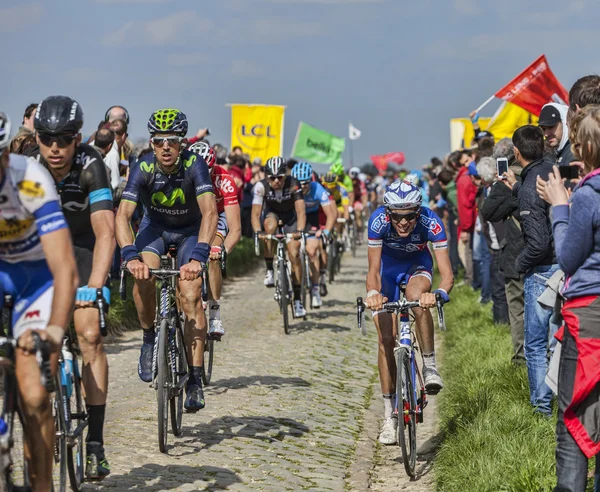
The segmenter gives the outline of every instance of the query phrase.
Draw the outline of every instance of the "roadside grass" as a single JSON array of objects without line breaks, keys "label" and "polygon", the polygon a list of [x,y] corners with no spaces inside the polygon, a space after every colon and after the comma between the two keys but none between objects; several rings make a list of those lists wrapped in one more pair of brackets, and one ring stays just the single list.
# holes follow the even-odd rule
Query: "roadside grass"
[{"label": "roadside grass", "polygon": [[555,432],[556,418],[549,419],[534,414],[530,405],[526,368],[513,366],[510,361],[512,344],[508,325],[493,325],[490,306],[480,306],[477,300],[478,295],[466,286],[453,291],[452,300],[446,307],[448,329],[443,340],[443,374],[446,387],[440,395],[439,414],[443,441],[437,454],[434,466],[437,490],[446,492],[489,491],[531,492],[550,491],[555,485]]},{"label": "roadside grass", "polygon": [[[119,280],[115,279],[112,283],[111,288],[111,304],[107,319],[110,334],[117,336],[124,331],[134,330],[139,328],[139,324],[132,294],[133,279],[128,278],[127,285],[127,298],[124,302],[120,297],[119,292]],[[243,237],[231,253],[227,256],[227,275],[232,277],[244,275],[252,269],[256,259],[253,239]],[[226,296],[226,287],[224,293]]]}]

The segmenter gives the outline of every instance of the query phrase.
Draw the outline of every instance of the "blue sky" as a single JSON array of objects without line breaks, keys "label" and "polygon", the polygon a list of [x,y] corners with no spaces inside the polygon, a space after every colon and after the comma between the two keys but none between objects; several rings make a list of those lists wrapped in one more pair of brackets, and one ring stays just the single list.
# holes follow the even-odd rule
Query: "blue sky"
[{"label": "blue sky", "polygon": [[345,137],[349,119],[362,131],[362,138],[354,144],[355,163],[363,164],[371,154],[404,151],[408,168],[419,167],[435,155],[443,155],[449,148],[449,118],[464,116],[544,52],[552,69],[567,89],[579,76],[598,72],[598,58],[600,5],[590,0],[504,0],[500,2],[465,0],[75,0],[31,2],[0,0],[0,42],[3,47],[3,89],[0,107],[18,124],[26,105],[52,94],[66,94],[78,100],[85,111],[84,133],[91,133],[109,105],[124,104],[131,114],[130,136],[146,136],[146,122],[153,109],[177,106],[187,114],[193,129],[208,125],[212,131],[211,143],[221,142],[229,146],[230,115],[226,103],[286,104],[284,152],[289,154],[299,120]]}]

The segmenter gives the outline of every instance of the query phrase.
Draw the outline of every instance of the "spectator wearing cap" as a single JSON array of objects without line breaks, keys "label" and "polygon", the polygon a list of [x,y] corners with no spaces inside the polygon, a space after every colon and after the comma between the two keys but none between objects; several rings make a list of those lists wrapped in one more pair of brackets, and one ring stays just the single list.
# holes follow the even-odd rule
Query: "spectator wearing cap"
[{"label": "spectator wearing cap", "polygon": [[568,106],[556,103],[549,103],[542,107],[538,123],[538,126],[543,130],[546,141],[553,150],[556,157],[556,164],[560,166],[565,166],[576,160],[571,150],[571,145],[569,139],[569,130],[567,120]]},{"label": "spectator wearing cap", "polygon": [[474,185],[472,180],[468,173],[469,164],[474,163],[473,155],[467,151],[463,151],[458,160],[459,169],[455,180],[456,182],[458,218],[459,221],[457,233],[459,238],[458,249],[459,256],[465,270],[464,280],[465,284],[471,286],[473,282],[473,265],[472,254],[473,234],[475,225],[476,213],[476,208],[475,201],[478,188]]},{"label": "spectator wearing cap", "polygon": [[17,133],[10,142],[10,152],[19,154],[23,153],[24,147],[27,145],[28,141],[35,141],[34,132],[34,120],[35,114],[38,104],[36,103],[32,103],[27,106],[24,113],[22,123]]}]

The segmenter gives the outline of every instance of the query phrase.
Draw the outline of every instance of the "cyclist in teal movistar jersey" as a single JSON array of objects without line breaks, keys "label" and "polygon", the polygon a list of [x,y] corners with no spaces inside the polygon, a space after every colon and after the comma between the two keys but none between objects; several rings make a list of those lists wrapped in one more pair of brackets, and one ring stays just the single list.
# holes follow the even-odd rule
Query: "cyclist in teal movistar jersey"
[{"label": "cyclist in teal movistar jersey", "polygon": [[[182,149],[189,124],[184,113],[175,109],[162,109],[154,112],[149,119],[148,126],[153,153],[146,154],[132,167],[117,215],[116,227],[117,237],[127,268],[135,278],[134,299],[144,333],[138,369],[139,377],[146,382],[152,381],[152,358],[155,335],[154,319],[155,311],[155,285],[149,274],[149,268],[159,268],[161,255],[166,254],[169,243],[178,245],[177,261],[180,272],[179,288],[182,308],[185,313],[185,341],[191,363],[185,403],[186,410],[193,412],[205,407],[201,379],[204,360],[204,347],[207,331],[207,324],[202,303],[200,274],[205,267],[210,253],[210,246],[217,229],[217,206],[207,165],[202,156]],[[129,224],[136,207],[141,202],[144,207],[144,214],[134,243]]]}]

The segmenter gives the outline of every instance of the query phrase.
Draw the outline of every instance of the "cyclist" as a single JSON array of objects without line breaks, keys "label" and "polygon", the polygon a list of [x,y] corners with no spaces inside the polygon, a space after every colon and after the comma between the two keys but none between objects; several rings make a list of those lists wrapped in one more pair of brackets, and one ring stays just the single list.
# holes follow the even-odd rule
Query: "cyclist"
[{"label": "cyclist", "polygon": [[27,429],[24,445],[33,490],[46,491],[52,488],[52,471],[55,430],[49,396],[41,383],[40,370],[34,354],[33,332],[37,332],[41,338],[50,342],[53,362],[52,366],[56,368],[56,353],[60,350],[65,330],[69,320],[78,280],[74,255],[67,223],[61,209],[53,181],[47,170],[35,160],[8,152],[11,124],[7,115],[0,112],[0,310],[3,305],[5,295],[12,295],[14,308],[10,322],[13,336],[18,339],[15,370],[24,425]]},{"label": "cyclist", "polygon": [[[372,214],[368,227],[368,272],[366,286],[368,292],[365,303],[373,312],[373,318],[378,331],[379,339],[378,365],[384,401],[384,421],[379,439],[382,444],[394,444],[396,440],[397,415],[393,414],[396,369],[394,357],[396,318],[382,310],[385,302],[399,300],[400,285],[406,284],[406,298],[410,301],[420,300],[422,308],[412,309],[416,320],[416,332],[423,357],[423,374],[426,391],[434,395],[444,387],[435,362],[433,320],[428,308],[435,306],[437,292],[446,302],[453,285],[453,275],[448,252],[446,235],[442,221],[434,212],[422,206],[422,196],[419,188],[403,180],[395,180],[384,193],[383,204]],[[428,245],[431,241],[441,278],[439,288],[431,294],[433,261]]]},{"label": "cyclist", "polygon": [[355,212],[356,223],[358,234],[358,244],[361,244],[362,240],[363,222],[363,211],[367,204],[367,190],[364,181],[364,177],[361,181],[360,177],[361,173],[359,167],[354,167],[349,170],[349,175],[352,181],[353,189],[353,201],[352,205]]},{"label": "cyclist", "polygon": [[[183,148],[188,122],[186,115],[177,109],[159,109],[150,116],[148,123],[152,152],[144,155],[133,166],[116,216],[116,233],[126,267],[135,279],[134,300],[143,332],[143,340],[138,367],[138,375],[143,382],[153,381],[152,362],[155,334],[155,281],[150,277],[149,268],[160,268],[160,256],[166,254],[170,244],[178,245],[177,264],[180,271],[179,286],[181,306],[185,314],[185,339],[190,365],[184,406],[187,412],[195,412],[205,407],[201,378],[204,360],[204,347],[206,336],[206,321],[201,296],[201,273],[209,257],[210,245],[216,233],[217,219],[216,203],[207,165],[202,157]],[[136,238],[132,237],[129,224],[139,201],[144,205],[144,213]]]},{"label": "cyclist", "polygon": [[216,152],[205,142],[198,142],[190,145],[189,150],[202,156],[207,164],[211,178],[216,199],[218,217],[217,231],[211,245],[209,269],[209,323],[208,334],[219,337],[223,336],[225,332],[220,317],[220,300],[222,289],[222,275],[220,262],[222,251],[228,254],[234,248],[241,238],[241,219],[240,206],[238,200],[238,190],[233,179],[222,166],[216,165]]},{"label": "cyclist", "polygon": [[[304,198],[306,214],[306,225],[305,232],[317,232],[314,237],[309,237],[306,242],[306,251],[310,260],[311,273],[312,307],[319,309],[322,305],[319,284],[320,267],[321,257],[324,250],[321,234],[328,240],[335,224],[337,216],[335,209],[329,198],[329,194],[319,182],[313,180],[313,168],[308,162],[298,162],[292,170],[292,176],[297,179],[300,184]],[[319,214],[321,209],[326,217],[326,221],[322,227]]]},{"label": "cyclist", "polygon": [[81,128],[83,124],[83,112],[77,101],[65,96],[49,96],[39,105],[34,121],[41,162],[49,171],[53,178],[72,237],[79,278],[79,287],[76,294],[73,320],[83,358],[83,370],[82,374],[88,417],[88,424],[86,476],[91,479],[101,479],[110,473],[110,468],[104,452],[103,430],[108,386],[108,364],[99,325],[99,312],[93,305],[99,288],[108,306],[110,302],[110,293],[107,284],[115,246],[113,202],[107,169],[99,153],[93,147],[81,143]]},{"label": "cyclist", "polygon": [[[266,178],[256,183],[253,189],[253,198],[251,219],[254,232],[260,237],[263,233],[272,234],[276,232],[279,220],[283,222],[284,233],[294,233],[294,239],[287,241],[287,247],[290,261],[292,265],[292,278],[294,298],[294,317],[304,317],[306,312],[300,298],[301,263],[299,253],[300,246],[299,239],[306,225],[305,203],[303,197],[302,191],[296,179],[286,173],[286,160],[282,157],[277,156],[269,158],[265,165]],[[264,281],[265,286],[274,287],[273,256],[273,246],[271,241],[266,241],[265,248],[265,261],[267,270]],[[264,220],[261,221],[261,214],[264,208]]]},{"label": "cyclist", "polygon": [[345,172],[342,164],[332,164],[329,171],[336,175],[338,179],[338,183],[341,187],[345,189],[349,197],[350,205],[354,204],[354,187],[351,178]]},{"label": "cyclist", "polygon": [[[323,186],[327,189],[330,194],[331,200],[335,202],[338,214],[338,218],[343,218],[349,221],[349,208],[350,202],[348,193],[344,187],[340,185],[337,175],[331,172],[328,172],[323,176],[322,181]],[[338,234],[341,236],[343,232],[344,226],[343,222],[336,225]]]}]

